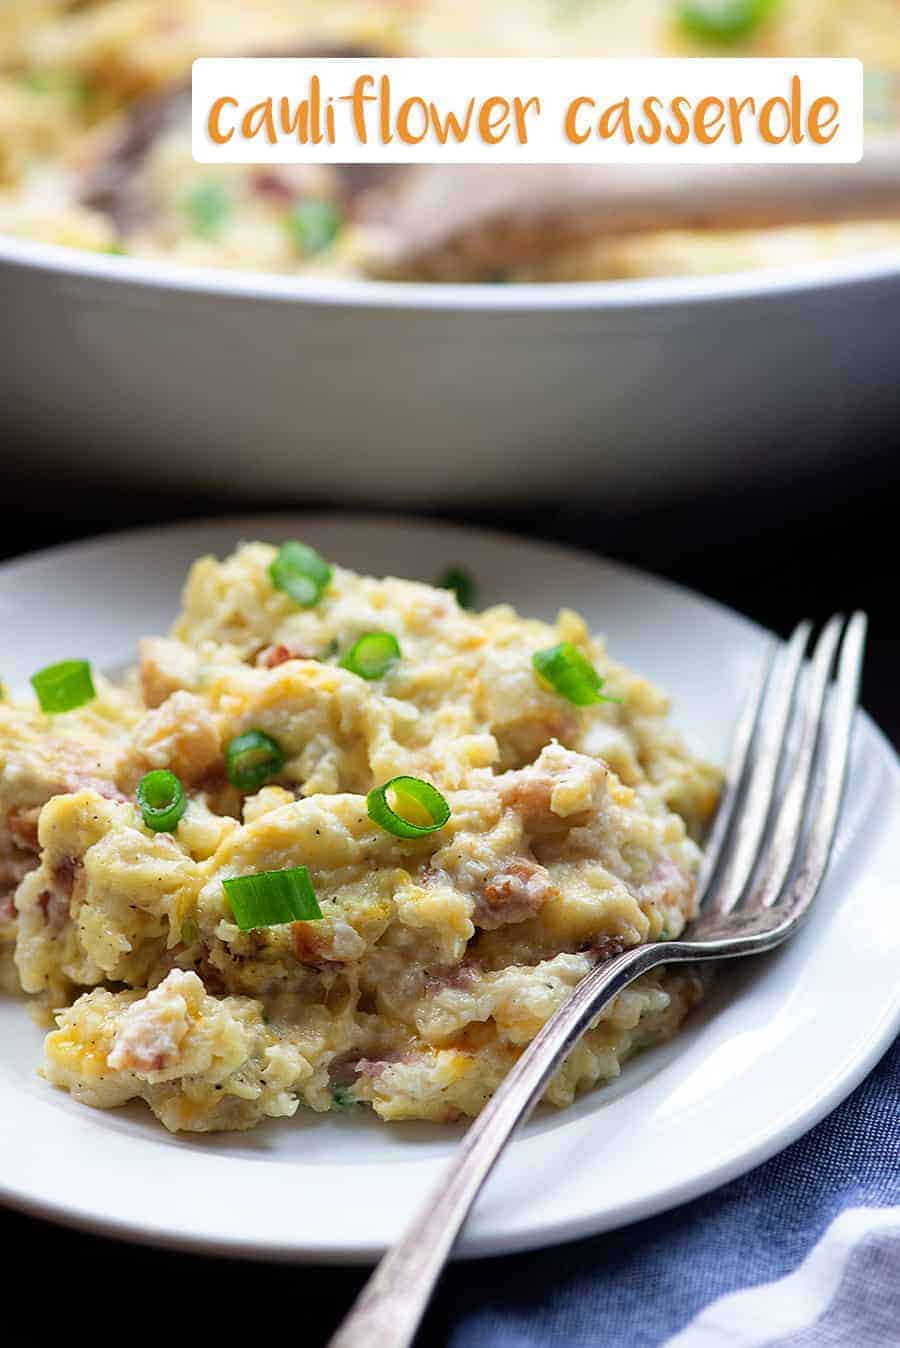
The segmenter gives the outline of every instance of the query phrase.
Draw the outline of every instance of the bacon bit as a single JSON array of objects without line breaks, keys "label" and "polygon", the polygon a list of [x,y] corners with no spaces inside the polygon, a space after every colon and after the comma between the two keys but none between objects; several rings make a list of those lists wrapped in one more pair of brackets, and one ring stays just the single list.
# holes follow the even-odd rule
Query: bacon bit
[{"label": "bacon bit", "polygon": [[15,890],[11,890],[0,897],[0,922],[9,922],[14,921],[17,913],[15,902]]},{"label": "bacon bit", "polygon": [[349,1086],[353,1084],[356,1078],[357,1070],[357,1065],[360,1059],[351,1053],[332,1059],[329,1069],[329,1081],[332,1086]]},{"label": "bacon bit", "polygon": [[291,922],[291,932],[294,951],[296,957],[301,963],[317,965],[322,961],[325,951],[320,935],[311,923],[303,921]]},{"label": "bacon bit", "polygon": [[481,896],[476,899],[475,923],[485,929],[494,929],[503,925],[522,922],[535,915],[545,902],[559,892],[546,868],[526,858],[517,858],[493,875],[486,883]]},{"label": "bacon bit", "polygon": [[551,808],[552,794],[561,779],[533,765],[522,769],[505,774],[497,780],[503,803],[516,810],[532,831],[570,829],[586,818],[589,812],[585,810],[562,818],[554,814]]},{"label": "bacon bit", "polygon": [[67,781],[67,788],[69,792],[92,791],[106,799],[116,803],[126,803],[131,799],[128,795],[120,790],[109,781],[80,772],[73,772]]},{"label": "bacon bit", "polygon": [[165,981],[128,1006],[122,1015],[114,1034],[113,1043],[107,1054],[107,1066],[114,1071],[126,1070],[144,1075],[174,1067],[178,1064],[184,1042],[195,1022],[191,1007],[196,1005],[194,988],[200,983],[192,972],[173,970],[167,976]]},{"label": "bacon bit", "polygon": [[256,657],[256,663],[258,667],[269,669],[274,668],[290,660],[310,660],[315,658],[312,654],[302,649],[292,647],[282,643],[263,648]]},{"label": "bacon bit", "polygon": [[7,821],[7,827],[17,845],[35,853],[40,851],[38,836],[38,820],[40,812],[40,806],[27,809],[10,811]]},{"label": "bacon bit", "polygon": [[[213,796],[222,791],[230,788],[224,761],[220,761],[193,783],[197,792]],[[231,813],[231,811],[217,809],[215,813]]]},{"label": "bacon bit", "polygon": [[392,1065],[403,1060],[401,1054],[393,1057],[389,1056],[382,1059],[374,1060],[363,1058],[358,1059],[355,1065],[357,1075],[376,1082],[380,1076]]},{"label": "bacon bit", "polygon": [[54,884],[61,894],[71,899],[75,884],[76,874],[79,869],[83,869],[83,863],[71,855],[65,854],[56,864],[53,868],[53,874]]},{"label": "bacon bit", "polygon": [[494,1041],[496,1037],[496,1030],[493,1022],[472,1021],[457,1035],[453,1038],[452,1045],[456,1050],[472,1056]]},{"label": "bacon bit", "polygon": [[329,975],[343,971],[346,967],[345,961],[335,958],[330,946],[328,937],[316,931],[312,924],[302,921],[291,923],[292,941],[295,955],[298,961],[306,967],[312,968],[320,975]]},{"label": "bacon bit", "polygon": [[617,937],[604,937],[590,946],[587,953],[594,957],[597,963],[603,962],[625,951],[628,947],[622,939]]},{"label": "bacon bit", "polygon": [[284,177],[271,170],[262,170],[252,175],[251,184],[254,191],[264,197],[287,204],[296,200],[298,193]]},{"label": "bacon bit", "polygon": [[460,965],[446,970],[436,970],[426,975],[424,982],[424,988],[426,995],[433,996],[445,989],[462,990],[470,986],[477,973],[476,969],[469,965]]},{"label": "bacon bit", "polygon": [[45,923],[53,934],[60,932],[66,926],[69,916],[69,900],[48,890],[44,890],[39,897],[38,901]]}]

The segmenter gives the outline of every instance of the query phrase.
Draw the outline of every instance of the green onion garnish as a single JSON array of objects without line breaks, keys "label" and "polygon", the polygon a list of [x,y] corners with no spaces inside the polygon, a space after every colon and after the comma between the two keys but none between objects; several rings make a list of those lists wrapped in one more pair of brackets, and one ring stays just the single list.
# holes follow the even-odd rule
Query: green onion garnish
[{"label": "green onion garnish", "polygon": [[[450,818],[451,810],[443,795],[430,783],[414,777],[401,775],[392,779],[384,785],[369,792],[366,801],[369,818],[388,832],[398,837],[415,838],[435,832],[444,826]],[[389,805],[387,795],[389,791],[393,794],[394,806]],[[426,818],[431,822],[421,823],[416,821],[416,816]]]},{"label": "green onion garnish", "polygon": [[708,41],[727,43],[738,42],[752,34],[768,16],[779,0],[682,0],[678,7],[678,18],[681,28],[691,36]]},{"label": "green onion garnish", "polygon": [[146,774],[137,785],[136,797],[146,826],[156,832],[174,832],[186,809],[187,800],[182,782],[177,775],[167,770],[155,770]]},{"label": "green onion garnish", "polygon": [[302,607],[310,607],[316,604],[331,580],[332,568],[315,550],[302,543],[291,540],[282,545],[277,556],[268,569],[273,586],[289,595]]},{"label": "green onion garnish", "polygon": [[88,98],[88,87],[85,81],[73,73],[49,69],[35,69],[22,76],[22,84],[34,93],[55,95],[64,98],[74,104],[85,104]]},{"label": "green onion garnish", "polygon": [[336,1083],[331,1085],[331,1092],[334,1109],[342,1111],[351,1109],[359,1103],[352,1094],[349,1087],[340,1083]]},{"label": "green onion garnish", "polygon": [[376,631],[364,635],[358,639],[339,663],[341,667],[367,680],[375,680],[383,677],[401,660],[401,651],[398,641],[390,632]]},{"label": "green onion garnish", "polygon": [[306,866],[268,871],[223,880],[223,886],[237,924],[242,931],[288,923],[300,920],[315,920],[323,917]]},{"label": "green onion garnish", "polygon": [[558,645],[533,653],[532,664],[538,676],[558,694],[579,707],[602,702],[621,702],[620,698],[612,697],[601,692],[604,681],[582,651],[571,642],[563,642]]},{"label": "green onion garnish", "polygon": [[438,587],[450,590],[455,593],[459,606],[465,609],[474,609],[476,600],[476,588],[474,580],[465,570],[459,567],[450,567],[437,582]]},{"label": "green onion garnish", "polygon": [[238,736],[228,744],[225,755],[227,773],[230,783],[243,793],[252,794],[268,780],[280,773],[284,765],[284,755],[278,743],[262,731],[252,729]]},{"label": "green onion garnish", "polygon": [[47,713],[59,713],[72,710],[92,700],[96,695],[89,662],[82,660],[66,660],[46,667],[32,676],[30,681],[36,693],[41,710]]},{"label": "green onion garnish", "polygon": [[324,200],[308,200],[296,204],[287,214],[286,223],[291,240],[297,252],[306,256],[318,254],[330,248],[342,228],[342,218],[340,210],[334,203]]},{"label": "green onion garnish", "polygon": [[188,194],[184,202],[184,208],[194,234],[207,239],[213,239],[218,236],[231,214],[231,201],[228,193],[221,183],[214,181],[205,181],[194,187]]}]

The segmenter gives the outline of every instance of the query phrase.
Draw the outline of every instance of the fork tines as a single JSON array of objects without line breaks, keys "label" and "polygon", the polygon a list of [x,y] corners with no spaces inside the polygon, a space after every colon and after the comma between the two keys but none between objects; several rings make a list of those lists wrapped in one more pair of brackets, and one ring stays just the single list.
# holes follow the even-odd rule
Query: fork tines
[{"label": "fork tines", "polygon": [[827,866],[842,798],[866,634],[866,615],[858,611],[848,622],[838,614],[824,625],[808,665],[804,662],[813,624],[801,621],[781,651],[776,641],[770,643],[734,735],[723,796],[698,880],[698,892],[705,913],[725,916],[741,903],[770,908],[781,899],[791,906],[785,917],[798,917],[812,900]]}]

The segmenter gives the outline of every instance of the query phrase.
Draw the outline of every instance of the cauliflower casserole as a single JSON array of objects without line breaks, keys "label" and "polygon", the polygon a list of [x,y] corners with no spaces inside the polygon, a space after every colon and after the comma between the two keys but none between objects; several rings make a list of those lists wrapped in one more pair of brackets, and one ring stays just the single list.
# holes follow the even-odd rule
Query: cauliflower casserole
[{"label": "cauliflower casserole", "polygon": [[390,261],[392,202],[403,212],[409,170],[370,165],[204,166],[191,159],[190,72],[196,57],[237,55],[340,56],[857,57],[879,72],[900,70],[900,22],[896,0],[252,0],[5,0],[0,6],[0,232],[84,248],[191,264],[263,271],[444,280],[565,280],[704,273],[793,264],[814,257],[898,246],[900,223],[894,220],[763,229],[658,230],[577,242],[549,226],[537,258],[518,258],[514,220],[485,260],[475,238],[464,238],[432,255]]},{"label": "cauliflower casserole", "polygon": [[[700,839],[718,800],[719,774],[690,755],[668,723],[666,698],[646,680],[612,661],[578,615],[563,609],[554,625],[520,617],[504,604],[478,613],[461,606],[462,592],[399,579],[373,579],[331,566],[303,545],[250,543],[222,562],[206,556],[192,567],[172,634],[141,641],[138,668],[118,687],[78,660],[35,674],[37,698],[0,701],[0,967],[7,990],[20,986],[56,1022],[45,1041],[42,1074],[86,1104],[111,1108],[138,1097],[171,1130],[247,1129],[263,1119],[369,1104],[382,1119],[448,1120],[476,1114],[539,1028],[597,963],[630,946],[677,937],[693,914]],[[614,1077],[628,1054],[673,1034],[702,989],[694,972],[645,975],[604,1010],[549,1086],[547,1101],[567,1106],[579,1091]]]}]

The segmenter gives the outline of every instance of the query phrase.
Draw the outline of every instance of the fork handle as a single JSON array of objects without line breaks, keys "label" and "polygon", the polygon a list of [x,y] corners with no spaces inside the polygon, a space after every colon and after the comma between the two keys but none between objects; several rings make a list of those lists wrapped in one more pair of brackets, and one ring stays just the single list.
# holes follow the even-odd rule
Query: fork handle
[{"label": "fork handle", "polygon": [[437,1281],[474,1202],[510,1138],[529,1116],[553,1075],[588,1026],[610,1000],[637,977],[660,964],[696,957],[696,952],[673,942],[640,946],[613,957],[586,976],[529,1045],[465,1135],[446,1171],[402,1240],[384,1256],[330,1342],[327,1348],[410,1348]]}]

